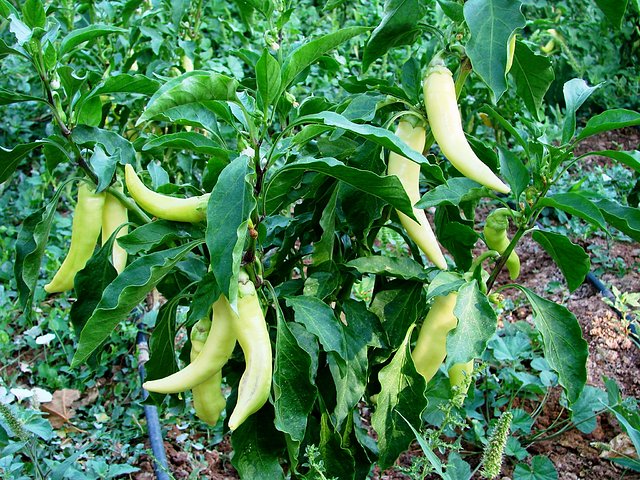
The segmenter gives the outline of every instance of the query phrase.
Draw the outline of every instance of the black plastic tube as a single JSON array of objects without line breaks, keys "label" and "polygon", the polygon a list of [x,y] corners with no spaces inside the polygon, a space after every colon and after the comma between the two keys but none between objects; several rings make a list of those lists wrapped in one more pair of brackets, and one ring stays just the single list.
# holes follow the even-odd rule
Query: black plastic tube
[{"label": "black plastic tube", "polygon": [[[147,422],[148,434],[152,451],[154,456],[154,472],[158,480],[170,480],[168,465],[162,436],[157,407],[154,405],[145,405],[143,407]],[[138,348],[138,371],[142,384],[145,380],[146,374],[144,366],[149,357],[148,340],[146,333],[139,329],[136,340]],[[149,394],[145,389],[142,389],[142,401],[146,400]]]}]

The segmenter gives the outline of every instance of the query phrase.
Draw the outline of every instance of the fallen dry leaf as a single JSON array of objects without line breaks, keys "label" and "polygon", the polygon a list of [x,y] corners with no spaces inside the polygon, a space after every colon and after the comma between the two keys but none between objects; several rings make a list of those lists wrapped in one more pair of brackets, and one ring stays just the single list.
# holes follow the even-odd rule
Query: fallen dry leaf
[{"label": "fallen dry leaf", "polygon": [[79,399],[81,394],[80,391],[73,389],[62,389],[54,392],[52,401],[45,404],[41,404],[41,410],[49,414],[48,418],[53,428],[59,429],[75,415],[75,411],[71,404]]}]

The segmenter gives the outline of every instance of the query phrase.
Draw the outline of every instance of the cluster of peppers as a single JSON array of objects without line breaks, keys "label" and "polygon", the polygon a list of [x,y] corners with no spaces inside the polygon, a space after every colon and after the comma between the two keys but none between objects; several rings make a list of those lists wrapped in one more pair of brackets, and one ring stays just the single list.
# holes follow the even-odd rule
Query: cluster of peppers
[{"label": "cluster of peppers", "polygon": [[[222,372],[238,341],[245,357],[246,365],[239,386],[237,403],[227,422],[233,431],[266,403],[270,392],[272,373],[272,351],[265,319],[255,287],[246,271],[241,270],[238,277],[238,297],[237,312],[233,310],[225,296],[221,295],[213,302],[211,318],[200,319],[192,328],[190,362],[185,368],[164,378],[148,381],[143,385],[148,391],[167,394],[192,390],[195,413],[208,424],[215,425],[226,405],[226,398],[221,390]],[[468,144],[463,131],[452,74],[437,56],[429,66],[423,84],[426,110],[432,134],[444,155],[461,174],[498,192],[507,193],[511,190],[479,159]],[[45,289],[49,293],[63,292],[72,288],[76,273],[81,270],[92,255],[101,231],[103,244],[119,228],[118,236],[126,234],[127,210],[117,198],[105,192],[95,194],[84,180],[79,187],[78,200],[73,219],[71,244],[68,254],[59,270]],[[446,335],[458,325],[454,311],[458,298],[457,291],[443,296],[436,296],[420,330],[412,355],[416,370],[429,382],[446,358]],[[125,165],[125,180],[129,193],[140,207],[159,218],[175,221],[197,223],[205,220],[208,194],[181,199],[159,194],[147,188],[130,165]],[[416,221],[398,211],[399,218],[409,236],[438,268],[446,271],[447,263],[423,210],[413,208]],[[420,165],[393,152],[389,155],[388,174],[399,178],[413,205],[420,199],[419,184]],[[509,221],[516,213],[501,207],[488,216],[483,233],[487,247],[503,254],[510,243],[507,234]],[[420,154],[425,148],[426,132],[422,124],[416,125],[407,119],[401,119],[396,131],[397,136]],[[448,372],[452,387],[468,387],[473,365],[472,361],[453,365]],[[127,252],[114,242],[112,261],[119,274],[125,269]],[[519,275],[520,263],[517,255],[513,250],[505,263],[512,278]],[[509,52],[512,60],[515,42],[510,39]]]},{"label": "cluster of peppers", "polygon": [[[466,177],[500,193],[509,193],[510,189],[474,153],[466,139],[462,126],[453,76],[440,57],[436,56],[427,69],[423,84],[425,105],[430,128],[435,141],[444,155],[456,169]],[[458,292],[452,292],[445,296],[436,296],[420,330],[412,355],[416,369],[429,383],[446,357],[446,335],[457,326],[458,321],[454,313],[458,297]],[[424,212],[414,207],[413,211],[416,221],[398,211],[398,216],[407,233],[420,249],[439,269],[447,270],[447,263]],[[509,222],[516,214],[507,208],[500,208],[491,213],[486,220],[483,234],[487,247],[503,255],[510,243],[507,233]],[[420,165],[393,152],[389,155],[388,174],[397,175],[413,205],[420,199],[419,184]],[[395,134],[417,152],[422,153],[425,147],[426,131],[422,124],[414,125],[412,116],[411,120],[401,119]],[[448,370],[451,387],[459,390],[468,388],[474,360],[464,363],[455,364]],[[519,275],[520,263],[516,252],[512,251],[505,263],[512,279]],[[515,35],[509,39],[507,72],[511,65],[515,43]]]}]

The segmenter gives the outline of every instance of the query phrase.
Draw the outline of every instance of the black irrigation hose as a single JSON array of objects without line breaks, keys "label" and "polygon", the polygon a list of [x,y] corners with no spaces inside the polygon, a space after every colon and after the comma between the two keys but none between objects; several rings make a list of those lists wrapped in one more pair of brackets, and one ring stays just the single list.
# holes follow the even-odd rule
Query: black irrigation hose
[{"label": "black irrigation hose", "polygon": [[[158,480],[170,480],[170,476],[166,473],[169,471],[168,466],[157,409],[155,405],[145,405],[143,407],[147,422],[148,433],[151,447],[154,457],[154,472]],[[144,366],[149,357],[148,339],[146,334],[139,326],[136,341],[139,352],[138,357],[138,373],[143,384],[146,376],[146,374]],[[149,394],[145,389],[142,389],[142,401],[146,400]]]}]

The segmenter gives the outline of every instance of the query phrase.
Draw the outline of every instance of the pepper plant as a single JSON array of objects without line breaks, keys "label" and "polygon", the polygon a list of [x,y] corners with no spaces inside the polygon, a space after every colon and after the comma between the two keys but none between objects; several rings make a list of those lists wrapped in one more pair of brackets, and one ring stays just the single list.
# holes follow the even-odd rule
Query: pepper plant
[{"label": "pepper plant", "polygon": [[[22,172],[43,153],[51,178],[69,177],[41,208],[24,219],[16,247],[15,274],[24,315],[34,315],[34,294],[43,284],[40,267],[60,193],[88,180],[97,193],[107,192],[129,209],[129,233],[107,238],[73,279],[73,304],[69,316],[79,337],[71,368],[84,369],[113,361],[103,347],[113,331],[156,289],[165,299],[151,333],[151,356],[146,365],[149,380],[159,380],[179,370],[175,339],[180,330],[208,324],[212,304],[223,295],[237,313],[240,277],[248,276],[257,289],[270,337],[273,365],[261,365],[271,387],[267,402],[232,431],[233,463],[242,478],[311,478],[321,464],[327,477],[366,478],[374,465],[388,469],[415,438],[430,399],[427,387],[464,365],[452,394],[472,399],[483,386],[471,372],[497,330],[498,317],[488,296],[494,293],[527,298],[549,368],[557,377],[569,408],[580,399],[586,380],[587,347],[575,316],[565,308],[500,275],[524,236],[531,236],[558,265],[571,292],[581,285],[591,266],[586,252],[567,238],[535,226],[544,209],[562,210],[605,232],[612,227],[639,241],[640,211],[616,200],[597,198],[580,190],[580,183],[564,192],[555,185],[584,159],[573,153],[583,140],[602,132],[640,124],[640,113],[625,109],[606,110],[581,124],[577,112],[597,88],[578,78],[565,82],[560,140],[548,135],[544,97],[554,78],[551,62],[526,36],[531,22],[520,0],[387,1],[380,19],[365,22],[345,1],[325,4],[330,32],[304,32],[304,6],[287,1],[209,2],[63,2],[26,1],[18,8],[8,0],[0,0],[4,29],[0,42],[0,57],[15,58],[31,66],[35,75],[27,91],[0,89],[0,105],[28,102],[43,107],[50,122],[42,137],[26,143],[1,147],[0,182]],[[469,143],[479,159],[508,186],[503,195],[461,175],[433,143],[444,143],[427,125],[441,118],[423,105],[423,77],[433,59],[453,73]],[[411,359],[422,323],[438,300],[449,297],[454,324],[439,332],[447,358],[433,379],[424,377]],[[404,230],[400,215],[415,221],[414,208],[426,210],[447,263],[434,266]],[[414,205],[398,176],[386,173],[389,155],[398,155],[420,166],[421,199]],[[230,390],[220,422],[226,422],[242,389],[243,356],[238,348],[220,372]],[[499,242],[483,236],[484,219],[475,213],[486,206],[505,208],[515,229]],[[415,150],[393,133],[396,122],[410,120],[428,128],[425,151]],[[184,197],[196,198],[200,214],[184,222],[164,218],[162,208],[183,205]],[[596,153],[640,172],[639,153],[611,150]],[[386,253],[376,241],[391,229],[407,244],[396,256]],[[128,264],[119,274],[112,264],[115,244],[128,252]],[[125,167],[141,175],[136,188],[121,189]],[[516,96],[520,112],[502,109],[501,100],[507,91]],[[627,2],[596,2],[624,16]],[[215,55],[226,44],[235,60],[224,65]],[[227,8],[242,18],[244,29],[230,28]],[[335,84],[338,94],[316,90],[320,78]],[[150,398],[161,406],[177,400],[155,392]],[[189,309],[184,324],[176,321],[178,309]],[[464,90],[472,91],[476,101],[471,109]],[[181,359],[194,350],[186,343]],[[364,424],[365,419],[375,432],[375,441]],[[361,418],[365,405],[371,418]]]}]

